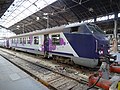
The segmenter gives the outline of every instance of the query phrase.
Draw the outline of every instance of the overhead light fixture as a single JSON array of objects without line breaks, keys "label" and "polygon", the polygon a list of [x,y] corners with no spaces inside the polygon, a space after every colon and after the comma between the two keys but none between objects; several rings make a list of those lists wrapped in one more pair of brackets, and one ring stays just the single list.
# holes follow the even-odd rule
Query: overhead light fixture
[{"label": "overhead light fixture", "polygon": [[103,32],[106,33],[106,31]]},{"label": "overhead light fixture", "polygon": [[40,18],[38,17],[36,17],[37,22]]},{"label": "overhead light fixture", "polygon": [[15,29],[20,29],[18,27]]},{"label": "overhead light fixture", "polygon": [[54,15],[54,13],[51,13],[51,15]]},{"label": "overhead light fixture", "polygon": [[48,19],[48,17],[43,17],[43,19]]},{"label": "overhead light fixture", "polygon": [[48,15],[48,13],[43,13],[43,15]]},{"label": "overhead light fixture", "polygon": [[93,8],[89,8],[89,11],[92,12],[94,11]]},{"label": "overhead light fixture", "polygon": [[20,28],[19,24],[18,26],[17,24],[17,28]]}]

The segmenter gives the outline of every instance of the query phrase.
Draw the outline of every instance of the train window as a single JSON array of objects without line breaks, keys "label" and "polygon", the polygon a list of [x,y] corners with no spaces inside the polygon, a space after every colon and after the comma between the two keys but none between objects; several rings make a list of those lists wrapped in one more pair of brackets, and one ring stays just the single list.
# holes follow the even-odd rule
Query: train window
[{"label": "train window", "polygon": [[15,39],[14,37],[13,42],[15,45]]},{"label": "train window", "polygon": [[17,42],[15,43],[19,43],[19,39],[17,37]]},{"label": "train window", "polygon": [[52,35],[52,44],[55,45],[60,45],[60,34],[55,34],[57,35]]},{"label": "train window", "polygon": [[22,44],[22,38],[20,38],[20,44]]},{"label": "train window", "polygon": [[13,43],[15,43],[15,39],[13,39]]},{"label": "train window", "polygon": [[13,44],[13,40],[12,38],[12,42]]},{"label": "train window", "polygon": [[79,29],[78,30],[79,26],[75,27],[71,27],[71,28],[70,32],[73,33],[77,33]]},{"label": "train window", "polygon": [[17,43],[17,38],[15,38],[15,43]]},{"label": "train window", "polygon": [[26,44],[26,38],[23,38],[23,43]]},{"label": "train window", "polygon": [[87,24],[92,33],[96,33],[105,34],[97,25],[91,24]]},{"label": "train window", "polygon": [[14,41],[15,45],[17,42],[17,38],[15,38]]},{"label": "train window", "polygon": [[30,44],[30,37],[28,37],[27,40],[27,44]]},{"label": "train window", "polygon": [[36,36],[34,38],[34,44],[39,44],[39,38],[40,37]]}]

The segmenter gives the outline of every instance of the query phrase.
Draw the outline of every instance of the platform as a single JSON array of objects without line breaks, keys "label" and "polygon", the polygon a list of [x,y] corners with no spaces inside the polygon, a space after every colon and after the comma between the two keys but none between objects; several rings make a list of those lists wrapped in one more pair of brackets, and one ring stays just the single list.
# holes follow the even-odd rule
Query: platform
[{"label": "platform", "polygon": [[49,90],[48,88],[39,82],[38,82],[31,77],[27,74],[11,63],[5,59],[1,56],[0,57],[0,90]]}]

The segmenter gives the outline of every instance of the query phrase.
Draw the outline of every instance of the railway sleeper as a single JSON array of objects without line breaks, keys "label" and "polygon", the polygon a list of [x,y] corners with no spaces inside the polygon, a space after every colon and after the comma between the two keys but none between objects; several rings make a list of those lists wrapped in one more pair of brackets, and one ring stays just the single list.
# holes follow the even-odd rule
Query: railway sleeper
[{"label": "railway sleeper", "polygon": [[72,81],[70,81],[62,85],[57,88],[59,90],[69,90],[76,86],[76,85],[80,83],[70,80]]}]

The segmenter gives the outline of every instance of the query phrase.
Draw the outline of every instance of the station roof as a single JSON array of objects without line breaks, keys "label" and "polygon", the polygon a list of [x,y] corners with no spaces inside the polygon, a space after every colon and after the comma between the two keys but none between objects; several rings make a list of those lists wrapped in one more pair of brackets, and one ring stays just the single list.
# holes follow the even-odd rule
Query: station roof
[{"label": "station roof", "polygon": [[[37,30],[40,30],[49,27],[53,27],[62,25],[77,22],[83,22],[87,20],[94,22],[100,26],[103,30],[113,30],[114,26],[114,16],[117,15],[116,18],[118,21],[118,28],[120,28],[120,17],[119,19],[120,13],[119,15],[120,9],[120,0],[58,0],[50,4],[36,12],[22,20],[7,28],[9,29],[17,34],[29,32]],[[103,17],[108,19],[106,20],[100,21],[98,20],[97,22],[97,19],[102,18],[104,18]],[[38,6],[34,3],[32,4],[36,7]],[[46,0],[42,0],[47,3]],[[8,1],[10,0],[5,0]],[[38,1],[40,0],[36,0]]]},{"label": "station roof", "polygon": [[2,17],[6,11],[13,2],[15,0],[0,0],[0,17]]}]

